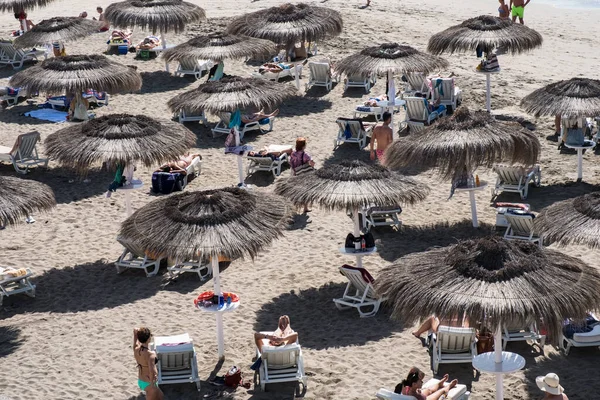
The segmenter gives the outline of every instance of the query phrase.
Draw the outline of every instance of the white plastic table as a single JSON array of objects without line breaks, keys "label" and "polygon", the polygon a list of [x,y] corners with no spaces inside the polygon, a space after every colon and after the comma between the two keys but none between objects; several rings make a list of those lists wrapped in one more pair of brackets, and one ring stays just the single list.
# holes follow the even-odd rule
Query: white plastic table
[{"label": "white plastic table", "polygon": [[473,227],[478,227],[477,211],[475,195],[475,192],[484,190],[488,186],[488,182],[481,180],[479,186],[471,187],[459,187],[455,188],[455,193],[460,192],[467,192],[469,193],[471,208]]},{"label": "white plastic table", "polygon": [[340,253],[342,254],[349,255],[357,257],[367,256],[373,254],[377,252],[377,247],[375,246],[376,247],[369,248],[364,251],[358,251],[355,249],[348,248],[342,247],[344,248],[339,248]]},{"label": "white plastic table", "polygon": [[589,149],[591,149],[596,146],[595,142],[591,140],[585,140],[584,145],[580,146],[572,145],[565,143],[564,146],[568,148],[575,149],[577,150],[578,160],[577,170],[578,176],[577,181],[581,181],[582,179],[582,171],[583,155],[583,151]]},{"label": "white plastic table", "polygon": [[499,69],[495,71],[489,71],[475,70],[476,73],[485,74],[486,76],[486,109],[488,113],[491,112],[491,74],[497,74],[501,72],[501,70]]},{"label": "white plastic table", "polygon": [[495,363],[495,352],[488,352],[475,356],[472,361],[473,367],[483,373],[500,374],[509,374],[521,370],[525,365],[525,359],[518,354],[509,352],[502,351],[502,363]]},{"label": "white plastic table", "polygon": [[130,191],[133,190],[137,190],[143,187],[143,183],[141,180],[137,179],[133,179],[131,182],[119,188],[116,189],[125,191],[125,199],[126,213],[129,217],[132,213],[132,207]]},{"label": "white plastic table", "polygon": [[197,308],[202,311],[214,313],[219,313],[230,312],[235,310],[239,307],[240,303],[240,301],[236,301],[229,304],[225,303],[223,307],[224,308],[218,309],[218,304],[215,304],[209,307],[205,307],[200,304],[197,305]]}]

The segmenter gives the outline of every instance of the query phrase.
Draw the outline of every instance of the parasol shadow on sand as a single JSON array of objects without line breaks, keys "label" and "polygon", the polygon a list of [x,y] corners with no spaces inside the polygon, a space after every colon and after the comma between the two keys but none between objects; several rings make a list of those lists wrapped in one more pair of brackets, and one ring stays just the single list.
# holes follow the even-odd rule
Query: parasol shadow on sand
[{"label": "parasol shadow on sand", "polygon": [[[293,290],[287,293],[283,293],[264,304],[257,312],[253,330],[257,332],[269,330],[282,314],[288,315],[294,330],[299,333],[302,346],[316,350],[321,350],[335,347],[358,346],[385,338],[403,330],[402,324],[389,322],[389,313],[384,310],[371,318],[356,318],[355,313],[344,313],[337,310],[331,299],[338,297],[344,292],[345,283],[336,283],[330,282],[318,288],[313,288],[297,291]],[[315,305],[319,305],[319,312],[315,312]],[[352,326],[351,331],[346,328]]]},{"label": "parasol shadow on sand", "polygon": [[23,345],[25,341],[21,336],[21,329],[15,326],[0,326],[0,358],[5,357],[11,354],[19,349]]},{"label": "parasol shadow on sand", "polygon": [[37,24],[30,30],[15,39],[14,44],[16,48],[34,47],[40,45],[50,44],[57,41],[60,42],[75,40],[83,38],[99,31],[102,26],[102,22],[97,21],[85,18],[71,17],[54,17],[49,19],[43,20]]},{"label": "parasol shadow on sand", "polygon": [[72,93],[82,92],[89,89],[111,93],[138,91],[141,87],[142,83],[140,75],[133,69],[122,64],[112,61],[101,55],[72,55],[48,59],[24,71],[20,71],[11,77],[8,84],[14,87],[26,88],[30,93],[40,91],[54,94],[63,92]]},{"label": "parasol shadow on sand", "polygon": [[[557,184],[543,185],[536,189],[536,195],[528,198],[527,201],[531,206],[532,210],[540,212],[543,208],[548,207],[558,202],[574,198],[588,193],[600,191],[600,184],[591,184],[584,182],[571,182]],[[521,202],[519,195],[514,193],[501,192],[495,199],[496,202]]]},{"label": "parasol shadow on sand", "polygon": [[572,244],[579,245],[584,245],[593,249],[598,249],[600,246],[600,192],[584,194],[585,195],[555,203],[542,210],[534,221],[536,231],[543,235],[543,239],[546,244],[557,243],[562,246],[567,246]]},{"label": "parasol shadow on sand", "polygon": [[[455,245],[406,256],[381,271],[375,284],[376,291],[388,299],[388,303],[392,308],[392,317],[409,324],[433,314],[442,319],[467,319],[472,327],[480,320],[495,333],[495,352],[483,354],[475,357],[473,364],[493,356],[492,362],[497,370],[504,370],[503,365],[509,360],[522,368],[525,362],[520,355],[501,351],[501,330],[503,326],[527,326],[541,318],[551,337],[557,339],[562,331],[563,321],[567,318],[583,319],[588,311],[600,308],[600,293],[596,289],[600,284],[600,271],[589,266],[579,259],[523,241],[508,241],[498,236],[479,239],[462,241]],[[502,374],[497,374],[496,393],[498,399],[503,399]]]},{"label": "parasol shadow on sand", "polygon": [[523,98],[520,104],[527,112],[534,115],[535,117],[561,115],[564,117],[589,117],[600,115],[600,80],[584,78],[572,78],[572,79],[555,82],[536,90]]},{"label": "parasol shadow on sand", "polygon": [[194,78],[186,75],[180,79],[173,79],[173,76],[168,72],[160,70],[161,71],[143,72],[140,73],[142,81],[141,88],[139,92],[140,94],[153,93],[164,93],[168,91],[177,90],[188,87],[198,80]]},{"label": "parasol shadow on sand", "polygon": [[23,221],[29,216],[38,212],[48,211],[56,205],[56,201],[53,190],[43,183],[32,180],[8,176],[0,176],[0,227],[17,224]]},{"label": "parasol shadow on sand", "polygon": [[323,7],[318,7],[303,3],[294,4],[286,3],[281,5],[242,15],[233,19],[227,27],[228,33],[264,39],[280,44],[290,45],[300,41],[316,42],[326,38],[339,35],[342,31],[343,25],[341,14],[335,10]]}]

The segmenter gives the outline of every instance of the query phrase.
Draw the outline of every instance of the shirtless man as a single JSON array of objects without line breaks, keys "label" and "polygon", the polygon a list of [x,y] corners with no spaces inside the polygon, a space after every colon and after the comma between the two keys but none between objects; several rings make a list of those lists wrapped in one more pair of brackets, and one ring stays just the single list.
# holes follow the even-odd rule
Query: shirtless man
[{"label": "shirtless man", "polygon": [[[374,160],[376,154],[378,161],[379,159],[380,164],[385,165],[384,150],[391,144],[393,140],[393,132],[389,125],[391,122],[392,115],[388,112],[384,112],[382,117],[383,121],[383,125],[374,128],[370,142],[370,156],[371,160]],[[375,142],[377,143],[375,152],[374,150],[374,146]]]},{"label": "shirtless man", "polygon": [[524,25],[524,8],[528,5],[531,0],[510,0],[510,7],[512,11],[512,22],[516,22],[517,17],[519,17],[519,22]]}]

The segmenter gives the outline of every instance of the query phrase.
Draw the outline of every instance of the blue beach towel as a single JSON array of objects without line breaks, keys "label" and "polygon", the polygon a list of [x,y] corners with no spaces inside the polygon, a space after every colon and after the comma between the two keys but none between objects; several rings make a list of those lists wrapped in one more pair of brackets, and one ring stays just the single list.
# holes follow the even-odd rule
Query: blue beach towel
[{"label": "blue beach towel", "polygon": [[25,116],[31,117],[42,120],[45,120],[57,123],[60,122],[65,122],[68,114],[67,112],[50,109],[39,109],[24,113]]}]

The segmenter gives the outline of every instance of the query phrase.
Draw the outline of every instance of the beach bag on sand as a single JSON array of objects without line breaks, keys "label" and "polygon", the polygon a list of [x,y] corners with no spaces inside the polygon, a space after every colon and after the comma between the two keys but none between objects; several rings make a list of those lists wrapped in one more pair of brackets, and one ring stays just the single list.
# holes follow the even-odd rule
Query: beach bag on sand
[{"label": "beach bag on sand", "polygon": [[224,380],[225,378],[225,385],[229,387],[236,388],[237,388],[237,386],[242,384],[242,373],[238,366],[233,366],[226,374]]},{"label": "beach bag on sand", "polygon": [[152,190],[154,193],[169,194],[175,191],[182,191],[185,186],[182,174],[178,173],[160,172],[154,172],[152,176]]}]

